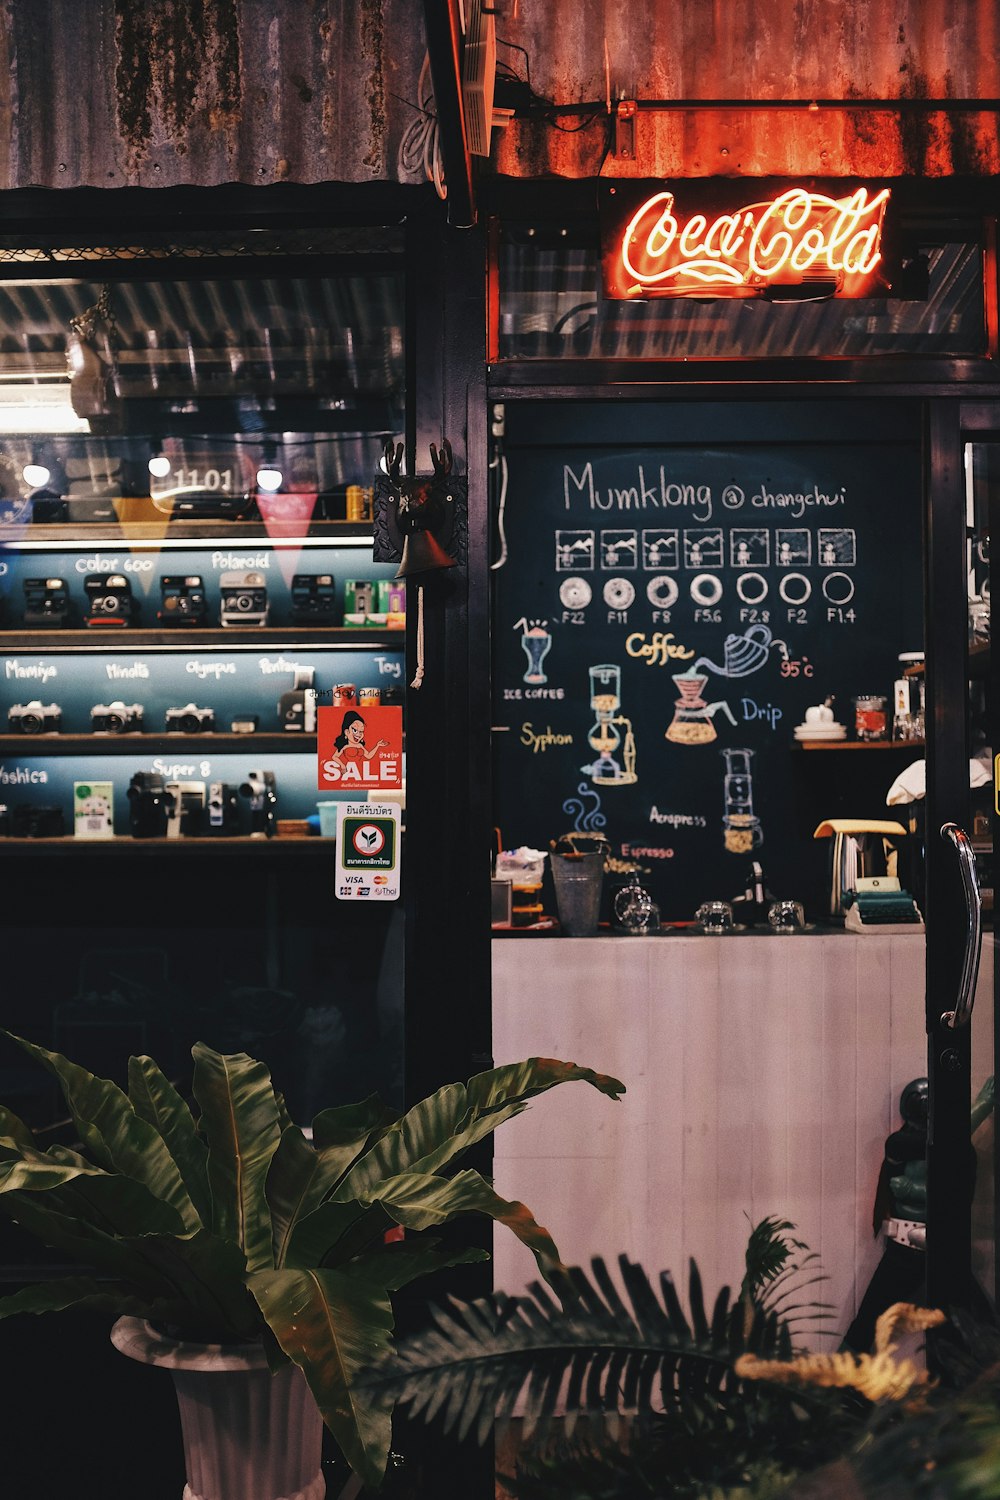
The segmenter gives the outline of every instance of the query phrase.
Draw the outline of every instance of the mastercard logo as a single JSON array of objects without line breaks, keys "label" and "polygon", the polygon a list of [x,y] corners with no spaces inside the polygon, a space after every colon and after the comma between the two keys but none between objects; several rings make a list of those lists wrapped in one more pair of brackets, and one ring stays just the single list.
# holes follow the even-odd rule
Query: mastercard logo
[{"label": "mastercard logo", "polygon": [[373,878],[373,884],[375,885],[384,886],[389,884],[389,880],[388,877],[381,875],[375,875]]}]

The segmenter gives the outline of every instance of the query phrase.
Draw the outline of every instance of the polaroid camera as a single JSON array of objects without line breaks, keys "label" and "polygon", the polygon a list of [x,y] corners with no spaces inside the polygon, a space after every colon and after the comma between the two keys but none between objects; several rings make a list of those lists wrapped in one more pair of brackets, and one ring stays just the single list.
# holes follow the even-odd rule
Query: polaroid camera
[{"label": "polaroid camera", "polygon": [[23,585],[25,600],[24,622],[26,626],[57,628],[63,628],[68,624],[70,613],[70,598],[67,584],[62,578],[24,578]]},{"label": "polaroid camera", "polygon": [[310,574],[298,573],[293,576],[291,584],[291,618],[295,623],[335,624],[337,619],[335,579],[332,574]]},{"label": "polaroid camera", "polygon": [[88,627],[118,627],[129,626],[138,616],[138,606],[133,596],[129,580],[122,574],[88,575],[84,583],[87,600],[87,613],[85,622]]},{"label": "polaroid camera", "polygon": [[157,614],[157,623],[168,626],[192,626],[204,623],[207,619],[208,607],[203,580],[199,575],[177,576],[161,576],[161,602]]},{"label": "polaroid camera", "polygon": [[268,600],[265,576],[259,572],[225,571],[220,576],[221,607],[220,620],[223,627],[262,626],[266,624],[268,616]]}]

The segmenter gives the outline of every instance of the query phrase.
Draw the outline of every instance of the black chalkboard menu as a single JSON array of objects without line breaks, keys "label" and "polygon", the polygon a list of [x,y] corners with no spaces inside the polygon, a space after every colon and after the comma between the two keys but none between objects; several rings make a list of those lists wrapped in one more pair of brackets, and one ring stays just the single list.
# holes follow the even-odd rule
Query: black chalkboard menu
[{"label": "black chalkboard menu", "polygon": [[729,898],[744,889],[752,861],[760,861],[772,893],[802,899],[822,886],[813,828],[826,815],[886,816],[885,793],[903,764],[894,752],[867,755],[856,806],[842,807],[837,783],[857,784],[865,751],[810,757],[810,776],[803,782],[805,710],[833,698],[834,721],[818,730],[833,745],[855,739],[855,696],[884,695],[890,724],[898,653],[922,648],[921,476],[918,434],[906,407],[872,400],[865,403],[613,403],[523,402],[508,404],[495,525],[494,612],[494,816],[504,848],[543,847],[567,830],[604,832],[616,858],[638,862],[666,920],[689,920],[702,899]]}]

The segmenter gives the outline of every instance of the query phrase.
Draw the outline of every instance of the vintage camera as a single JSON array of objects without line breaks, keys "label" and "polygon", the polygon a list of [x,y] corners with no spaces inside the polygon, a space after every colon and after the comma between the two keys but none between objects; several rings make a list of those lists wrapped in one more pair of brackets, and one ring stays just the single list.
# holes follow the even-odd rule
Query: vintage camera
[{"label": "vintage camera", "polygon": [[61,708],[56,704],[43,705],[40,700],[32,700],[24,705],[14,705],[8,711],[8,726],[11,732],[32,735],[60,732],[61,724]]},{"label": "vintage camera", "polygon": [[281,695],[278,704],[278,715],[281,726],[285,731],[314,733],[316,729],[316,692],[314,686],[314,670],[310,668],[301,668],[294,671],[293,688]]},{"label": "vintage camera", "polygon": [[274,810],[277,802],[275,774],[271,771],[259,770],[250,770],[245,781],[239,788],[240,795],[249,800],[250,820],[250,836],[258,838],[265,837],[272,837],[276,831]]},{"label": "vintage camera", "polygon": [[59,807],[38,805],[22,805],[11,808],[9,816],[9,832],[11,837],[28,838],[39,838],[60,837],[65,834],[65,821],[63,810]]},{"label": "vintage camera", "polygon": [[127,792],[129,807],[129,823],[132,836],[138,838],[164,837],[166,833],[169,814],[173,799],[162,776],[154,773],[140,772],[132,776]]},{"label": "vintage camera", "polygon": [[221,603],[220,621],[223,627],[240,626],[264,626],[268,617],[268,601],[265,576],[258,572],[227,572],[222,573],[220,579]]},{"label": "vintage camera", "polygon": [[210,783],[207,807],[207,829],[209,834],[215,836],[230,836],[238,833],[240,826],[240,812],[237,787],[220,781]]},{"label": "vintage camera", "polygon": [[157,615],[157,622],[169,626],[185,626],[201,624],[207,619],[208,607],[203,581],[200,575],[166,576],[160,578],[161,602]]},{"label": "vintage camera", "polygon": [[137,703],[127,705],[119,699],[108,705],[95,705],[91,711],[92,730],[97,733],[123,734],[141,732],[143,725],[144,708]]},{"label": "vintage camera", "polygon": [[205,807],[205,781],[182,781],[166,781],[165,789],[170,798],[166,834],[167,838],[174,838],[199,835],[203,830]]},{"label": "vintage camera", "polygon": [[335,580],[332,574],[294,574],[291,584],[291,619],[296,622],[319,624],[334,624],[337,618]]},{"label": "vintage camera", "polygon": [[117,574],[87,576],[84,585],[87,597],[87,613],[85,622],[88,627],[120,627],[130,625],[138,616],[138,606],[133,596],[130,581],[123,575]]},{"label": "vintage camera", "polygon": [[71,608],[68,587],[62,578],[24,578],[23,583],[25,602],[24,623],[29,626],[58,628],[67,625]]},{"label": "vintage camera", "polygon": [[193,702],[181,707],[167,708],[165,715],[165,725],[167,732],[188,734],[207,733],[215,730],[215,713],[211,708],[196,706]]}]

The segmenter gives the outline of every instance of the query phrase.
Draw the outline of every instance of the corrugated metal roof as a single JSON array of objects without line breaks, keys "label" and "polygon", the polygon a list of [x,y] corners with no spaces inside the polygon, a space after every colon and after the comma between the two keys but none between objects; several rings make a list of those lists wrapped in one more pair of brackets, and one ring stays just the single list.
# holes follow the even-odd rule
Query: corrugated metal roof
[{"label": "corrugated metal roof", "polygon": [[[673,101],[900,100],[900,111],[691,107],[638,114],[634,159],[609,154],[606,110],[573,134],[582,119],[561,117],[562,132],[547,122],[517,122],[494,138],[494,166],[505,175],[623,176],[806,175],[980,175],[1000,172],[997,111],[923,110],[916,101],[995,100],[1000,96],[1000,6],[993,0],[774,0],[764,6],[747,0],[630,0],[509,0],[497,33],[527,54],[533,91],[558,105],[612,98]],[[498,57],[525,79],[525,54],[501,43]]]},{"label": "corrugated metal roof", "polygon": [[0,188],[30,187],[215,185],[229,183],[413,180],[397,170],[398,143],[413,119],[418,76],[425,49],[422,7],[407,0],[95,0],[3,0],[0,10],[0,66],[11,85],[0,94]]},{"label": "corrugated metal roof", "polygon": [[[611,154],[607,112],[599,106],[592,116],[518,120],[495,134],[491,170],[512,176],[917,175],[1000,173],[1000,138],[996,109],[926,109],[919,101],[993,100],[1000,98],[1000,4],[995,0],[788,0],[630,0],[500,0],[498,59],[531,83],[537,97],[561,105],[623,97],[693,104],[638,115],[634,158]],[[425,42],[423,7],[414,0],[0,0],[0,69],[11,82],[0,98],[0,188],[298,183],[419,180],[423,170],[400,167],[400,143],[413,122]],[[760,108],[765,101],[900,100],[900,110]],[[719,100],[750,101],[745,109],[712,107]]]}]

